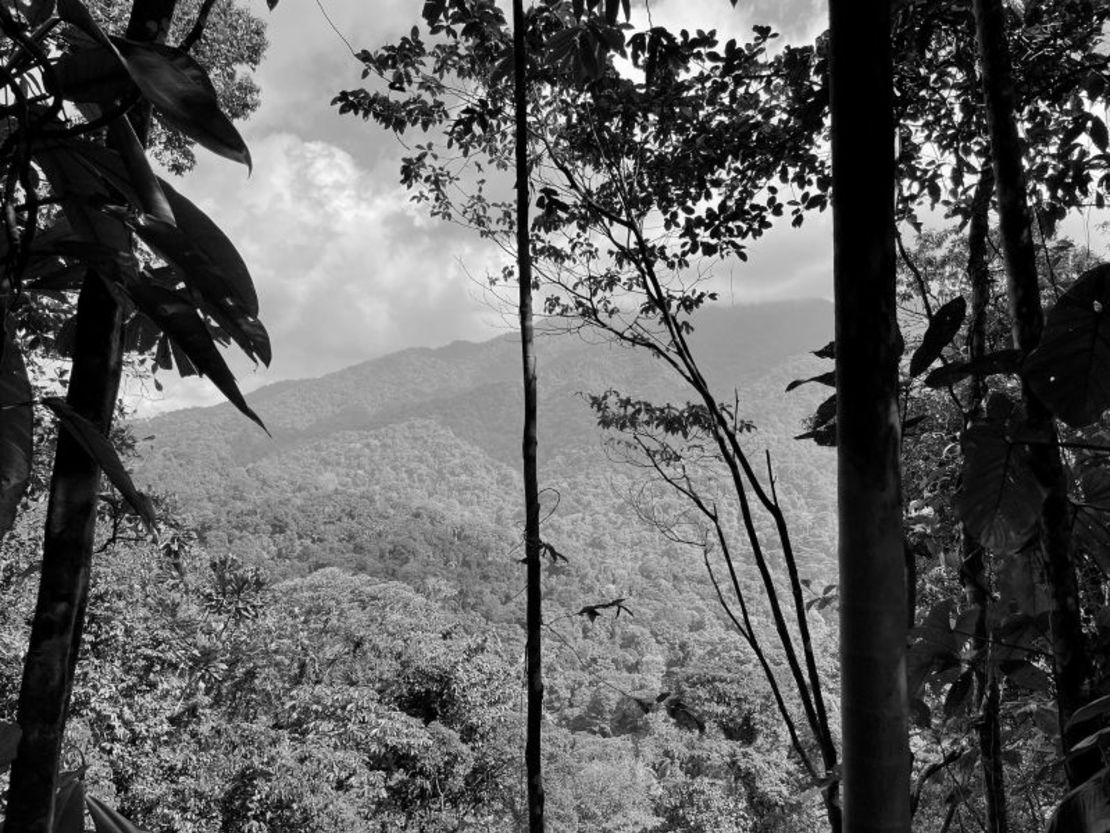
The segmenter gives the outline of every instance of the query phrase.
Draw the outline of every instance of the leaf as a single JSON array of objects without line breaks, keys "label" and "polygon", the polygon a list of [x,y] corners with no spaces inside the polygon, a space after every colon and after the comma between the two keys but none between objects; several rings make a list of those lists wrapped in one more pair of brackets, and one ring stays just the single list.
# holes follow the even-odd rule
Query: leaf
[{"label": "leaf", "polygon": [[257,318],[258,303],[252,280],[244,263],[234,246],[218,227],[197,207],[163,181],[162,187],[177,221],[176,227],[152,218],[143,218],[133,224],[136,234],[173,267],[180,279],[197,292],[203,301],[203,308],[231,337],[249,357],[268,366],[271,360],[271,351],[268,333]]},{"label": "leaf", "polygon": [[812,424],[815,430],[826,425],[835,419],[837,414],[837,394],[834,393],[823,401],[816,410],[812,418]]},{"label": "leaf", "polygon": [[77,103],[94,103],[106,108],[129,94],[137,95],[137,89],[126,69],[118,50],[110,45],[98,45],[76,49],[61,56],[55,66],[55,73],[61,97]]},{"label": "leaf", "polygon": [[1105,153],[1110,143],[1110,133],[1108,133],[1107,127],[1103,120],[1091,113],[1088,129],[1088,134],[1098,149]]},{"label": "leaf", "polygon": [[1084,273],[1049,312],[1039,346],[1027,358],[1022,369],[1023,376],[1036,394],[1055,415],[1075,428],[1093,424],[1110,405],[1110,274],[1110,264],[1103,264]]},{"label": "leaf", "polygon": [[3,352],[0,358],[0,540],[11,527],[30,479],[33,447],[33,412],[31,404],[33,395],[22,353],[15,339],[14,322],[9,318],[0,348]]},{"label": "leaf", "polygon": [[786,391],[789,392],[805,384],[813,382],[819,383],[827,386],[836,387],[836,377],[835,370],[805,379],[794,380],[787,385]]},{"label": "leaf", "polygon": [[92,818],[96,833],[146,833],[113,808],[93,797],[89,796],[86,799],[86,805]]},{"label": "leaf", "polygon": [[17,723],[4,721],[0,723],[0,772],[4,772],[9,768],[16,757],[21,734],[21,730]]},{"label": "leaf", "polygon": [[1074,526],[1078,542],[1082,544],[1093,557],[1105,573],[1110,574],[1110,472],[1099,466],[1084,472],[1080,479],[1083,498],[1074,508]]},{"label": "leaf", "polygon": [[1074,744],[1068,751],[1068,757],[1070,758],[1086,749],[1102,745],[1103,741],[1110,741],[1110,727],[1099,730],[1086,736]]},{"label": "leaf", "polygon": [[246,402],[206,326],[194,307],[187,300],[171,290],[147,284],[136,284],[125,288],[127,292],[139,309],[167,333],[174,344],[182,350],[199,373],[210,378],[217,387],[239,410],[265,430],[265,425]]},{"label": "leaf", "polygon": [[1104,768],[1090,779],[1066,794],[1050,818],[1045,833],[1110,833],[1110,769]]},{"label": "leaf", "polygon": [[114,449],[98,427],[75,411],[63,399],[56,397],[45,397],[41,403],[53,411],[69,434],[100,467],[113,485],[142,519],[150,532],[154,533],[155,518],[153,505],[146,495],[138,491]]},{"label": "leaf", "polygon": [[55,818],[52,833],[84,833],[84,811],[85,801],[84,784],[79,774],[72,771],[59,775],[59,784],[55,798]]},{"label": "leaf", "polygon": [[1011,441],[1007,434],[1008,422],[994,417],[974,424],[963,433],[964,460],[962,470],[963,485],[957,500],[958,513],[968,532],[987,549],[999,553],[1009,553],[1019,551],[1035,532],[1046,492],[1030,467],[1027,447]]},{"label": "leaf", "polygon": [[1078,726],[1086,722],[1110,713],[1110,695],[1103,695],[1076,710],[1068,720],[1066,728],[1069,733]]},{"label": "leaf", "polygon": [[942,305],[932,318],[920,344],[911,358],[909,372],[911,377],[917,377],[942,355],[944,348],[948,346],[962,325],[966,314],[966,301],[961,295]]},{"label": "leaf", "polygon": [[247,267],[234,245],[219,227],[204,212],[165,181],[159,180],[176,219],[177,227],[190,245],[213,264],[221,281],[220,294],[230,299],[232,303],[254,317],[259,314],[259,306],[256,291]]},{"label": "leaf", "polygon": [[974,681],[974,675],[971,669],[966,669],[953,683],[950,687],[944,701],[944,714],[946,718],[952,718],[965,709],[972,691],[972,685]]},{"label": "leaf", "polygon": [[167,224],[175,224],[175,217],[159,180],[153,172],[148,157],[128,118],[120,118],[113,121],[108,130],[109,140],[117,151],[125,169],[130,184],[135,190],[138,200],[137,208]]},{"label": "leaf", "polygon": [[1042,670],[1026,660],[1011,660],[1000,664],[1000,668],[1008,682],[1033,691],[1042,692],[1051,691],[1052,683],[1048,675]]},{"label": "leaf", "polygon": [[835,345],[835,341],[831,341],[817,351],[812,351],[813,355],[819,358],[831,359],[835,359],[836,355]]},{"label": "leaf", "polygon": [[249,150],[233,123],[220,109],[215,88],[204,69],[190,55],[179,48],[155,43],[140,43],[118,38],[113,41],[123,58],[126,68],[145,98],[153,104],[164,121],[214,153],[247,166],[249,171],[252,166]]},{"label": "leaf", "polygon": [[1020,369],[1022,351],[1015,349],[1007,349],[987,354],[971,362],[954,362],[933,371],[926,376],[924,383],[929,388],[942,388],[959,382],[974,375],[987,376],[1002,373],[1015,373]]}]

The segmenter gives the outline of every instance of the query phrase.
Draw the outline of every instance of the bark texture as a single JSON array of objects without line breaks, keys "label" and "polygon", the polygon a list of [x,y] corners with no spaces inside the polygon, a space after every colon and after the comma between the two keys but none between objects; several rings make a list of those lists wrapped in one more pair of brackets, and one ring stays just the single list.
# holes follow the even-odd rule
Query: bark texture
[{"label": "bark texture", "polygon": [[907,594],[902,525],[898,375],[901,341],[896,324],[894,230],[895,182],[890,3],[885,0],[830,0],[830,56],[838,421],[838,467],[843,793],[843,828],[846,833],[904,833],[910,829],[910,757],[907,732],[906,651]]},{"label": "bark texture", "polygon": [[[1006,264],[1014,346],[1028,353],[1039,344],[1044,320],[1027,197],[1021,146],[1016,124],[1016,100],[1005,28],[1005,10],[1001,0],[974,0],[973,4],[980,55],[982,84],[995,174],[1003,250]],[[1041,547],[1054,604],[1050,617],[1058,716],[1065,752],[1073,743],[1064,730],[1072,714],[1085,702],[1089,664],[1082,636],[1077,581],[1071,545],[1066,479],[1052,415],[1028,387],[1023,385],[1023,398],[1030,431],[1042,440],[1031,447],[1032,465],[1047,493],[1040,523]],[[1092,774],[1085,765],[1069,766],[1069,782],[1075,787]]]},{"label": "bark texture", "polygon": [[[985,550],[965,531],[962,539],[963,557],[960,574],[965,606],[979,610],[973,625],[973,643],[981,658],[979,667],[975,669],[978,741],[987,812],[987,833],[1005,833],[1008,829],[1004,772],[1002,760],[999,712],[1000,702],[998,682],[990,662],[991,640],[987,625],[992,594]],[[989,208],[994,186],[993,171],[988,167],[982,171],[973,200],[968,236],[968,274],[971,286],[971,313],[968,334],[968,359],[974,362],[986,353],[987,308],[990,296],[990,280],[988,260]],[[972,374],[968,385],[970,404],[968,411],[969,421],[980,416],[986,391],[985,379],[981,373]]]}]

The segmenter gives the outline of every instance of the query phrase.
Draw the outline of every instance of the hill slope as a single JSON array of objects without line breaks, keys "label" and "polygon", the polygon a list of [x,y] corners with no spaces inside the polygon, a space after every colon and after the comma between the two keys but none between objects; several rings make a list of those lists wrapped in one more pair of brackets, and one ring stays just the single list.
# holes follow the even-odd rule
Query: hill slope
[{"label": "hill slope", "polygon": [[[155,436],[136,474],[141,484],[175,494],[211,552],[229,550],[281,577],[333,565],[448,595],[456,605],[502,622],[518,619],[521,576],[516,550],[521,522],[519,475],[519,344],[509,335],[479,344],[459,342],[437,350],[411,349],[316,379],[270,385],[248,398],[274,435],[271,440],[229,406],[175,412],[140,424],[137,434]],[[552,512],[543,533],[570,561],[549,570],[549,599],[571,611],[601,594],[625,595],[649,609],[682,603],[713,607],[699,557],[668,541],[636,515],[628,496],[638,494],[670,518],[683,510],[677,499],[642,489],[646,473],[611,459],[583,394],[616,388],[629,395],[678,402],[690,398],[664,364],[636,351],[563,334],[539,341],[541,483]],[[829,451],[790,439],[827,389],[782,393],[788,380],[828,369],[807,353],[829,340],[831,305],[818,301],[705,311],[698,319],[693,346],[720,398],[730,400],[739,391],[741,415],[759,426],[749,443],[761,459],[764,447],[772,451],[782,502],[791,509],[795,540],[807,571],[823,580],[832,566],[833,469]]]}]

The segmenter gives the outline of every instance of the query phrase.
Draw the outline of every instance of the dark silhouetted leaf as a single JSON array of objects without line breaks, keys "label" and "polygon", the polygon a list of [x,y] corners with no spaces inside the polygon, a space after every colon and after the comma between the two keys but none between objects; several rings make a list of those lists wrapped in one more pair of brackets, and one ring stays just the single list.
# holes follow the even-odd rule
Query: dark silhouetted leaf
[{"label": "dark silhouetted leaf", "polygon": [[1110,769],[1104,768],[1093,777],[1068,793],[1062,800],[1050,818],[1045,833],[1110,833]]},{"label": "dark silhouetted leaf", "polygon": [[911,377],[917,377],[942,355],[944,348],[948,346],[962,325],[966,314],[966,300],[960,296],[945,303],[932,318],[920,344],[911,358],[909,370]]},{"label": "dark silhouetted leaf", "polygon": [[1074,526],[1078,542],[1091,554],[1105,573],[1110,574],[1110,472],[1101,467],[1088,470],[1081,476],[1082,499],[1074,506]]},{"label": "dark silhouetted leaf", "polygon": [[1013,660],[1001,663],[1000,667],[1008,682],[1033,691],[1044,692],[1051,691],[1052,683],[1048,675],[1042,670],[1026,660]]},{"label": "dark silhouetted leaf", "polygon": [[835,341],[830,341],[823,347],[811,353],[820,358],[831,359],[836,359]]},{"label": "dark silhouetted leaf", "polygon": [[197,372],[209,378],[239,410],[265,430],[265,426],[255,412],[247,404],[205,324],[191,304],[175,292],[158,286],[137,284],[127,287],[128,295],[132,298],[140,310],[166,332],[175,346],[183,351]]},{"label": "dark silhouetted leaf", "polygon": [[137,89],[129,75],[118,51],[110,46],[97,45],[86,48],[74,50],[63,55],[54,67],[61,97],[79,103],[94,103],[107,107],[130,93],[137,94]]},{"label": "dark silhouetted leaf", "polygon": [[787,385],[786,391],[789,392],[805,384],[813,382],[818,383],[832,387],[836,386],[836,377],[835,370],[806,379],[794,380]]},{"label": "dark silhouetted leaf", "polygon": [[966,709],[972,689],[974,680],[974,673],[969,669],[963,672],[953,683],[950,687],[944,701],[944,713],[946,718],[952,718]]},{"label": "dark silhouetted leaf", "polygon": [[834,393],[823,401],[816,410],[812,418],[812,424],[815,429],[826,425],[835,419],[837,414],[837,395]]},{"label": "dark silhouetted leaf", "polygon": [[15,722],[0,722],[0,772],[4,772],[9,768],[16,757],[21,734],[21,728]]},{"label": "dark silhouetted leaf", "polygon": [[96,833],[146,833],[138,827],[113,808],[90,796],[85,801],[93,821]]},{"label": "dark silhouetted leaf", "polygon": [[204,309],[252,359],[269,366],[271,358],[269,337],[257,317],[258,304],[252,280],[243,261],[233,245],[214,223],[189,201],[163,182],[162,186],[177,221],[175,226],[150,218],[144,218],[132,226],[139,237],[170,264],[179,277],[201,297]]},{"label": "dark silhouetted leaf", "polygon": [[1022,369],[1023,375],[1036,394],[1058,418],[1075,427],[1093,424],[1110,405],[1110,308],[1110,264],[1104,264],[1088,271],[1061,297],[1048,315],[1040,344],[1027,358]]},{"label": "dark silhouetted leaf", "polygon": [[42,403],[53,411],[67,431],[100,467],[113,485],[142,519],[153,534],[155,520],[153,505],[148,497],[137,490],[114,449],[98,427],[77,413],[63,399],[56,397],[43,398]]},{"label": "dark silhouetted leaf", "polygon": [[976,374],[986,376],[1002,373],[1016,373],[1020,368],[1022,352],[1016,349],[1008,349],[987,354],[971,362],[954,362],[933,371],[926,376],[924,383],[929,388],[940,388],[957,383]]},{"label": "dark silhouetted leaf", "polygon": [[231,121],[220,109],[215,88],[204,69],[183,50],[171,46],[115,39],[114,43],[122,57],[129,73],[146,99],[153,104],[164,121],[214,153],[251,167],[250,153],[240,134]]},{"label": "dark silhouetted leaf", "polygon": [[1110,713],[1110,695],[1103,695],[1076,710],[1066,724],[1069,732],[1077,728],[1084,723],[1099,719]]},{"label": "dark silhouetted leaf", "polygon": [[117,151],[126,171],[129,182],[137,194],[138,202],[137,208],[149,215],[165,223],[175,224],[175,217],[159,180],[151,168],[148,157],[133,128],[129,119],[121,118],[114,121],[108,128],[108,133],[114,147]]},{"label": "dark silhouetted leaf", "polygon": [[819,427],[795,436],[794,440],[804,440],[811,439],[818,445],[824,447],[835,447],[837,440],[837,428],[835,420]]},{"label": "dark silhouetted leaf", "polygon": [[85,797],[84,784],[79,774],[74,772],[66,772],[59,775],[59,782],[55,799],[55,819],[52,833],[84,833],[84,817]]},{"label": "dark silhouetted leaf", "polygon": [[974,424],[963,434],[962,443],[964,451],[963,486],[957,501],[959,515],[968,532],[987,549],[1000,553],[1016,552],[1026,543],[1036,530],[1045,491],[1030,467],[1027,447],[1011,442],[1008,436],[1009,420],[996,416]]},{"label": "dark silhouetted leaf", "polygon": [[14,522],[20,502],[29,483],[31,471],[33,426],[32,391],[22,354],[14,336],[14,323],[9,320],[0,345],[0,423],[0,539],[9,530]]}]

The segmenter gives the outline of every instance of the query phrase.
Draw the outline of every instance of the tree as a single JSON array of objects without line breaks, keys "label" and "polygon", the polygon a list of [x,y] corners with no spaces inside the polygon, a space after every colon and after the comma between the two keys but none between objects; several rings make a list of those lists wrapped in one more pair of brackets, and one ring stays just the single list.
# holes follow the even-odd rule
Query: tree
[{"label": "tree", "polygon": [[[0,23],[16,58],[6,88],[17,105],[2,164],[8,220],[4,277],[8,310],[45,291],[48,297],[79,288],[73,349],[74,363],[65,400],[50,397],[42,401],[61,421],[51,482],[42,572],[20,698],[20,743],[13,767],[6,823],[9,830],[52,831],[56,786],[65,782],[70,795],[79,796],[72,777],[58,778],[58,762],[86,610],[101,468],[148,525],[155,523],[149,499],[137,492],[105,437],[114,414],[125,345],[138,332],[176,352],[178,366],[208,375],[243,412],[257,421],[239,391],[201,314],[216,322],[218,338],[236,340],[252,357],[269,362],[269,341],[257,317],[257,300],[246,269],[231,243],[198,209],[153,174],[143,151],[149,109],[156,103],[160,118],[215,152],[249,165],[249,152],[218,104],[208,75],[183,49],[162,46],[176,5],[172,0],[139,0],[132,9],[125,40],[111,41],[79,0],[61,0],[58,17],[83,35],[55,41],[52,3],[32,3],[16,12],[0,11]],[[29,403],[16,398],[4,412],[5,431],[14,438],[3,461],[6,482],[28,468],[31,436],[25,429]],[[14,357],[5,360],[5,390],[30,393],[23,364]],[[31,104],[20,87],[31,77],[42,78],[44,104]],[[167,267],[140,266],[134,253],[139,238]],[[81,104],[86,120],[70,121],[65,101]],[[40,228],[48,204],[62,208],[47,230]],[[18,503],[22,488],[10,488],[4,497]],[[60,57],[49,54],[54,45],[66,46]],[[105,144],[94,139],[103,129]],[[4,353],[16,349],[10,339]]]},{"label": "tree", "polygon": [[907,582],[902,530],[898,365],[902,350],[895,305],[894,220],[894,139],[890,4],[879,0],[865,5],[832,0],[830,7],[830,96],[836,316],[837,444],[838,453],[841,677],[844,829],[850,833],[885,830],[909,830],[909,758],[905,670],[905,631],[907,619]]},{"label": "tree", "polygon": [[[644,84],[620,77],[607,61],[610,50],[623,49],[626,35],[609,18],[617,3],[596,14],[593,3],[576,10],[557,3],[535,8],[528,19],[528,42],[537,55],[531,124],[537,152],[531,175],[538,185],[540,215],[530,225],[534,268],[548,289],[546,311],[596,328],[662,359],[688,386],[695,400],[684,407],[652,403],[612,391],[593,399],[602,424],[645,440],[641,448],[661,475],[692,502],[705,525],[707,553],[720,545],[742,613],[733,619],[739,633],[763,659],[763,668],[778,691],[774,670],[760,647],[760,632],[745,610],[718,508],[692,486],[667,437],[707,443],[719,457],[729,489],[728,500],[746,527],[790,681],[813,740],[792,732],[798,758],[822,792],[831,826],[839,826],[835,771],[837,759],[809,629],[806,606],[784,514],[771,485],[759,478],[740,440],[750,426],[712,391],[690,348],[691,317],[713,294],[682,284],[681,273],[694,259],[742,252],[745,238],[757,236],[789,207],[796,218],[825,204],[819,193],[788,204],[774,196],[757,204],[752,198],[778,177],[805,189],[815,182],[818,157],[780,126],[790,118],[778,110],[813,112],[803,62],[793,50],[775,59],[765,58],[771,30],[760,28],[751,44],[728,44],[723,55],[712,33],[673,35],[659,28],[628,38],[634,63],[648,74]],[[381,77],[391,93],[349,89],[335,98],[341,112],[360,114],[394,130],[441,128],[453,153],[445,159],[432,141],[418,145],[402,165],[402,179],[435,216],[457,220],[506,245],[516,232],[510,205],[486,197],[486,173],[509,167],[506,74],[508,59],[503,19],[493,3],[448,3],[450,26],[431,26],[431,46],[415,31],[397,44],[361,54],[367,73]],[[781,601],[772,563],[775,546],[781,546],[788,588]],[[648,217],[663,217],[663,232],[647,232]],[[780,693],[778,705],[793,728],[792,707]],[[739,99],[759,104],[751,112],[736,109]],[[691,130],[705,137],[689,152]],[[474,180],[459,172],[459,161],[472,167]],[[653,451],[647,438],[665,438]],[[720,90],[734,84],[738,88],[725,97]]]}]

